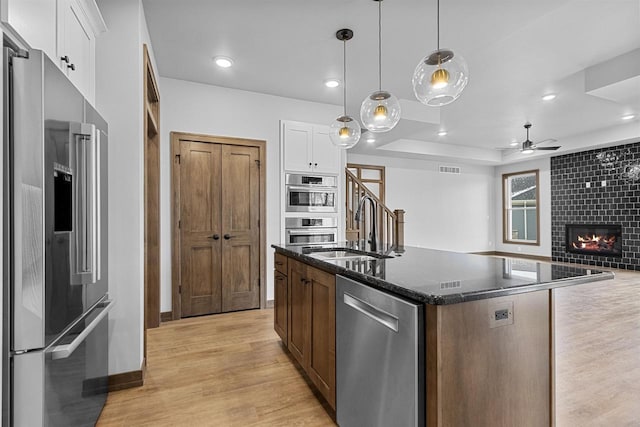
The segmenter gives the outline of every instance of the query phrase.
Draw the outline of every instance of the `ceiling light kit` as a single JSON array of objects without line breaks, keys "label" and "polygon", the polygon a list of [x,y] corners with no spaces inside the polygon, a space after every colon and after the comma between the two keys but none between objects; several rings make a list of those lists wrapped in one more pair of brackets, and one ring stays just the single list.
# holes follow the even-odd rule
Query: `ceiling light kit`
[{"label": "ceiling light kit", "polygon": [[448,132],[444,130],[438,132],[438,136],[446,136]]},{"label": "ceiling light kit", "polygon": [[412,81],[415,96],[422,103],[429,106],[443,106],[455,101],[460,95],[468,83],[469,73],[467,63],[460,55],[456,54],[450,49],[440,48],[440,0],[437,0],[437,49],[421,60],[415,69]]},{"label": "ceiling light kit", "polygon": [[628,114],[623,116],[622,115],[621,119],[626,121],[634,119],[636,116],[633,114]]},{"label": "ceiling light kit", "polygon": [[353,35],[353,31],[349,29],[341,29],[336,32],[336,38],[343,42],[343,115],[337,118],[331,125],[330,138],[333,144],[341,148],[346,149],[351,148],[357,144],[361,135],[361,129],[359,123],[346,114],[347,93],[346,72],[347,67],[346,52],[346,42],[352,39]]},{"label": "ceiling light kit", "polygon": [[336,87],[340,86],[340,80],[336,79],[328,79],[324,81],[324,85],[329,88],[336,88]]},{"label": "ceiling light kit", "polygon": [[231,58],[223,56],[216,56],[214,59],[215,64],[221,68],[229,68],[233,65],[233,61]]},{"label": "ceiling light kit", "polygon": [[396,97],[387,91],[383,91],[381,81],[382,75],[381,66],[382,62],[381,33],[382,29],[381,10],[381,5],[383,0],[372,0],[378,3],[378,91],[374,92],[365,98],[361,105],[360,116],[363,126],[372,132],[377,133],[387,132],[394,128],[400,119],[401,113],[400,103]]},{"label": "ceiling light kit", "polygon": [[542,98],[543,101],[550,101],[556,98],[558,96],[554,93],[551,93],[544,95]]}]

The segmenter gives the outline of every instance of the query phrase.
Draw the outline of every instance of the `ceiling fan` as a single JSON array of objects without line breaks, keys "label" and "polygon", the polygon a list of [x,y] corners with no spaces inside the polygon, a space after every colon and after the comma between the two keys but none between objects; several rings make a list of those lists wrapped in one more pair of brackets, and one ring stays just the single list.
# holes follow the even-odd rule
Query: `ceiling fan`
[{"label": "ceiling fan", "polygon": [[532,126],[532,124],[528,122],[523,125],[526,130],[526,139],[521,145],[520,152],[524,154],[530,154],[534,152],[534,151],[543,150],[551,151],[556,150],[560,148],[560,146],[540,147],[539,145],[544,143],[551,142],[556,142],[556,139],[547,139],[534,144],[529,138],[529,130]]}]

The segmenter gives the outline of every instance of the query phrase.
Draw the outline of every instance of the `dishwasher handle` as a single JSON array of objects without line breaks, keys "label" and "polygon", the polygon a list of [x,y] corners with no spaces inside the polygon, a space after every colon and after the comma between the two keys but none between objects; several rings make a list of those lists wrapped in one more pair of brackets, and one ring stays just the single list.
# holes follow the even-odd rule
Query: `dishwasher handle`
[{"label": "dishwasher handle", "polygon": [[397,317],[385,312],[378,308],[345,292],[343,298],[344,303],[349,306],[375,321],[392,330],[398,332],[399,321]]}]

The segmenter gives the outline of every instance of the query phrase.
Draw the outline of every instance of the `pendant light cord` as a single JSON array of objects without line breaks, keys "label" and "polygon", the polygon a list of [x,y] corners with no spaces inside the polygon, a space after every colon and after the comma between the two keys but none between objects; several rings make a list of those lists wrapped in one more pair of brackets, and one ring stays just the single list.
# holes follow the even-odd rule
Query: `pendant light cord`
[{"label": "pendant light cord", "polygon": [[381,66],[382,62],[381,57],[382,52],[381,45],[381,33],[382,29],[381,20],[381,6],[382,0],[378,0],[378,25],[379,29],[378,34],[378,50],[379,56],[378,60],[379,64],[379,91],[382,91],[381,86],[381,81],[382,75]]},{"label": "pendant light cord", "polygon": [[347,66],[346,63],[346,40],[343,40],[343,100],[344,116],[346,116],[346,98],[347,92],[346,73]]},{"label": "pendant light cord", "polygon": [[440,0],[437,0],[437,49],[439,52],[440,48]]}]

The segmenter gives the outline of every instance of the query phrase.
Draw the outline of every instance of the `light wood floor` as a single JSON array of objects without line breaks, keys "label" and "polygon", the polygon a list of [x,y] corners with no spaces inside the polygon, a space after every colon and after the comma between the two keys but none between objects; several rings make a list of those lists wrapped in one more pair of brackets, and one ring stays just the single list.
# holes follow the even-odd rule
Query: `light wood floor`
[{"label": "light wood floor", "polygon": [[[143,387],[111,393],[97,426],[137,426],[142,425],[165,426],[331,426],[335,425],[311,391],[303,377],[282,347],[272,327],[273,310],[249,311],[188,319],[162,324],[160,328],[149,331],[147,376]],[[556,302],[557,423],[558,427],[589,426],[640,426],[640,274],[617,270],[616,280],[559,289]]]},{"label": "light wood floor", "polygon": [[556,406],[557,410],[556,419],[558,427],[585,426],[640,426],[640,273],[617,270],[615,280],[570,287],[556,290]]},{"label": "light wood floor", "polygon": [[273,309],[247,311],[186,319],[162,324],[159,328],[148,331],[147,368],[144,386],[111,393],[97,425],[101,427],[112,426],[272,426],[316,426],[335,425],[325,411],[282,346],[279,338],[273,330]]}]

